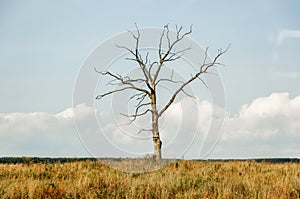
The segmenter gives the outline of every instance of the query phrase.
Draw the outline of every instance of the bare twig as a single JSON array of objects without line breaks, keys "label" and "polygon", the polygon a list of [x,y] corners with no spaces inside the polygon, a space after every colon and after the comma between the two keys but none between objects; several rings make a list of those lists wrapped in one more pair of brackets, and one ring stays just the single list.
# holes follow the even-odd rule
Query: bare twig
[{"label": "bare twig", "polygon": [[151,132],[153,130],[151,129],[141,129],[136,133],[139,134],[143,132]]},{"label": "bare twig", "polygon": [[141,113],[135,113],[137,114],[128,115],[123,113],[119,113],[122,115],[126,117],[132,118],[128,124],[130,124],[134,121],[135,121],[137,117],[142,116],[148,113],[148,112],[152,112],[150,111],[152,110],[149,109],[145,110],[145,111]]}]

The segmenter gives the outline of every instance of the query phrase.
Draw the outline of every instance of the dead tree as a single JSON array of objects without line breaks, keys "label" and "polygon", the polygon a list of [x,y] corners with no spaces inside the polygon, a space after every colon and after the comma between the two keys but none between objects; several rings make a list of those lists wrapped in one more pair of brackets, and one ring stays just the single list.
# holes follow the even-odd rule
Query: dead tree
[{"label": "dead tree", "polygon": [[[118,86],[115,89],[100,95],[96,96],[97,100],[109,95],[127,90],[132,90],[136,92],[129,98],[137,100],[134,113],[130,115],[121,114],[130,118],[130,124],[138,117],[143,116],[147,114],[151,114],[152,122],[152,128],[148,130],[144,129],[140,131],[148,131],[152,132],[154,147],[154,156],[156,160],[160,160],[162,156],[161,152],[162,146],[159,130],[159,119],[172,104],[178,94],[182,92],[188,96],[191,96],[183,89],[190,83],[198,79],[205,84],[200,77],[203,74],[208,73],[210,68],[214,66],[221,65],[221,63],[217,62],[218,58],[228,51],[228,47],[225,51],[220,49],[212,61],[208,62],[207,60],[208,56],[207,52],[208,48],[206,49],[203,64],[198,66],[198,71],[185,81],[176,81],[171,78],[173,77],[159,78],[160,73],[165,64],[180,59],[186,51],[190,50],[190,48],[181,49],[176,51],[175,46],[184,39],[184,38],[192,33],[192,25],[189,30],[185,32],[182,31],[183,27],[176,27],[176,35],[175,39],[171,39],[168,24],[163,29],[159,38],[158,53],[158,60],[154,61],[150,61],[148,52],[146,56],[142,56],[139,47],[141,33],[136,25],[136,33],[129,31],[132,35],[135,42],[135,46],[133,50],[128,47],[116,44],[116,47],[124,49],[132,56],[125,59],[135,62],[141,70],[143,75],[139,78],[135,78],[127,76],[123,76],[109,71],[99,71],[95,68],[96,72],[103,76],[108,76],[112,79],[108,84]],[[166,81],[178,84],[178,87],[170,97],[167,103],[159,110],[157,106],[157,88],[162,81]],[[162,49],[163,42],[167,42],[167,49]],[[145,102],[147,98],[149,101]]]}]

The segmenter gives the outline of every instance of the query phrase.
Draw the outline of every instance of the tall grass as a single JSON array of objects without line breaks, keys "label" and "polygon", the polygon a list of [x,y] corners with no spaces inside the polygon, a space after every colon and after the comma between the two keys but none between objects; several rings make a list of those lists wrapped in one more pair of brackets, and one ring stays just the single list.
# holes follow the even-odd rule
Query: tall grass
[{"label": "tall grass", "polygon": [[29,163],[27,164],[0,164],[0,197],[3,198],[300,198],[300,167],[298,163],[282,163],[278,164],[266,163],[259,163],[250,161],[230,162],[208,162],[188,161],[182,160],[173,163],[164,169],[149,173],[141,174],[135,174],[125,173],[111,169],[98,162],[87,161],[81,162],[46,164]]}]

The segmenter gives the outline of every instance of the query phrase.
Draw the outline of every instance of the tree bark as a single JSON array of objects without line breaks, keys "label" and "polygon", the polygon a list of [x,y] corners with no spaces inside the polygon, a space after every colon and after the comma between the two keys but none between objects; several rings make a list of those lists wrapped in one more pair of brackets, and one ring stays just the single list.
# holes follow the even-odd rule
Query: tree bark
[{"label": "tree bark", "polygon": [[153,93],[151,93],[151,98],[152,116],[152,130],[154,146],[154,159],[157,160],[161,160],[161,152],[162,142],[160,138],[159,130],[158,125],[158,113],[156,105],[156,98],[155,89]]}]

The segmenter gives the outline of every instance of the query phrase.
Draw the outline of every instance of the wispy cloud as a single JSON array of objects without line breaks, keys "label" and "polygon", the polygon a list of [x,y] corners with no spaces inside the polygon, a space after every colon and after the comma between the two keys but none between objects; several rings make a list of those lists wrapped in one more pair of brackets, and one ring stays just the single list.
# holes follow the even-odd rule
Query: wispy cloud
[{"label": "wispy cloud", "polygon": [[281,71],[275,71],[271,73],[270,76],[273,79],[296,79],[300,77],[300,73],[299,72],[295,72]]},{"label": "wispy cloud", "polygon": [[289,38],[300,38],[300,30],[281,30],[278,35],[276,42],[276,43],[278,46],[281,45],[284,40],[284,39]]}]

